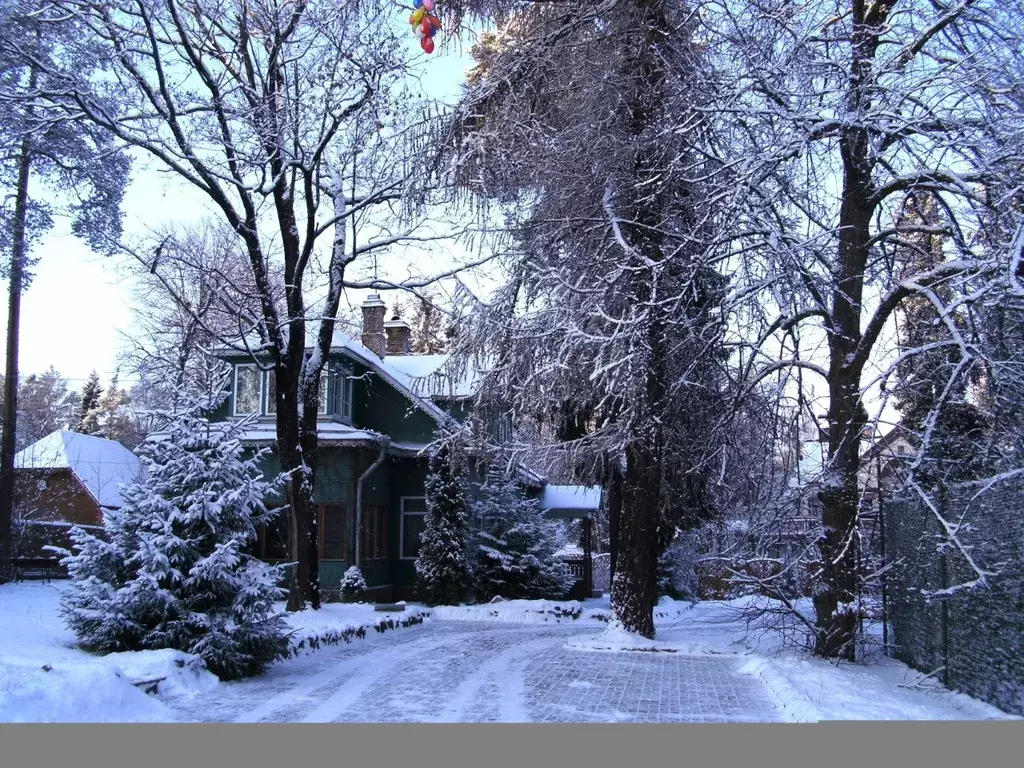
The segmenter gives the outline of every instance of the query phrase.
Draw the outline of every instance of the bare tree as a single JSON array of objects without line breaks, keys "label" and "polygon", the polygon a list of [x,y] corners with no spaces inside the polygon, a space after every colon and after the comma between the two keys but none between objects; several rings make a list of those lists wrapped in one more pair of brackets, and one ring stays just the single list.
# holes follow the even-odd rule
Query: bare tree
[{"label": "bare tree", "polygon": [[[820,536],[824,583],[815,595],[815,648],[824,656],[853,658],[861,581],[858,531],[860,447],[869,416],[864,400],[871,385],[887,379],[906,358],[939,348],[951,351],[949,375],[921,429],[925,444],[931,439],[941,406],[978,357],[978,350],[951,319],[959,306],[991,296],[999,266],[985,247],[989,210],[1004,203],[984,192],[988,186],[1016,187],[1008,176],[1020,170],[1019,103],[1013,95],[1022,41],[1020,4],[978,0],[831,0],[807,6],[781,0],[721,1],[704,3],[707,42],[736,75],[715,109],[732,116],[734,129],[728,157],[742,173],[740,182],[751,208],[737,219],[736,283],[757,303],[747,364],[765,377],[785,368],[820,378],[827,393],[827,461],[819,497],[823,507]],[[895,311],[914,295],[930,303],[944,334],[930,343],[903,350],[891,366],[886,363]],[[950,246],[938,262],[908,274],[894,269],[894,250],[922,234],[942,234]],[[897,211],[908,193],[927,194],[937,202],[935,222],[901,219]],[[974,583],[984,583],[987,570],[957,543],[955,524],[933,506],[948,538],[975,571]],[[768,352],[768,343],[782,343],[783,355]]]},{"label": "bare tree", "polygon": [[[228,366],[215,354],[223,339],[236,338],[258,323],[261,313],[258,292],[253,285],[247,257],[235,233],[221,221],[203,221],[189,227],[163,228],[132,250],[137,257],[128,263],[134,292],[134,333],[122,332],[123,346],[121,361],[138,381],[130,392],[137,408],[155,410],[173,408],[181,396],[211,398],[220,391]],[[277,274],[271,283],[279,296],[283,295],[282,281]]]},{"label": "bare tree", "polygon": [[[55,5],[84,24],[110,74],[108,85],[125,113],[117,116],[84,89],[73,71],[52,72],[45,97],[153,159],[205,197],[234,234],[245,253],[259,315],[229,342],[248,352],[276,377],[277,451],[286,480],[296,562],[288,607],[319,606],[316,517],[312,505],[318,448],[316,422],[320,381],[342,292],[353,276],[348,272],[358,257],[406,240],[422,239],[413,226],[375,227],[376,234],[349,248],[348,229],[354,217],[396,205],[402,198],[428,137],[422,127],[402,132],[400,107],[416,104],[400,83],[406,67],[390,2],[366,0],[297,0],[288,4],[269,0],[108,0],[102,3],[60,0]],[[274,283],[275,268],[280,270],[282,293]]]}]

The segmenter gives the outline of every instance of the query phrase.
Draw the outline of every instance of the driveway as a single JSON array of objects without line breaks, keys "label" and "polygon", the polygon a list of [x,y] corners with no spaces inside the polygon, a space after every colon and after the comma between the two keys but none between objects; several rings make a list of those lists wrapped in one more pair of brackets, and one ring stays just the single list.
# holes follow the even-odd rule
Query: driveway
[{"label": "driveway", "polygon": [[221,685],[210,694],[167,701],[184,720],[254,722],[695,722],[780,721],[782,716],[758,678],[738,672],[743,660],[732,656],[701,656],[672,653],[627,652],[613,653],[565,648],[566,642],[596,635],[599,629],[583,627],[432,621],[421,627],[396,631],[276,664],[265,677]]}]

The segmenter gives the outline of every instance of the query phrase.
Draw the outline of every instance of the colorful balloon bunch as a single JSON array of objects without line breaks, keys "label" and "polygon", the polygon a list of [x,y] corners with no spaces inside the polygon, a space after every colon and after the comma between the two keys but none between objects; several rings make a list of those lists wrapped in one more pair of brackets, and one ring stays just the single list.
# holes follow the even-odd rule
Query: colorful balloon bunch
[{"label": "colorful balloon bunch", "polygon": [[431,54],[435,48],[433,38],[441,28],[440,20],[433,13],[436,4],[435,0],[414,0],[414,10],[409,20],[414,32],[419,39],[421,47],[427,54]]}]

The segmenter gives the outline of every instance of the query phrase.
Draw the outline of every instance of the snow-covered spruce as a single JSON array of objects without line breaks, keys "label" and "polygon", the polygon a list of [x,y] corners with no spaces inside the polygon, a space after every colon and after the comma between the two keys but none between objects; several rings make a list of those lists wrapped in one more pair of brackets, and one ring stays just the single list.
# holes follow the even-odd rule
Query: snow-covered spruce
[{"label": "snow-covered spruce", "polygon": [[425,529],[421,536],[421,548],[415,564],[420,599],[427,605],[457,605],[467,599],[472,587],[472,576],[466,553],[469,541],[467,488],[459,459],[448,445],[442,445],[430,459],[430,469],[425,484],[427,512],[425,519]]},{"label": "snow-covered spruce", "polygon": [[247,554],[244,549],[256,538],[257,526],[268,523],[271,515],[263,503],[273,486],[262,479],[257,456],[244,460],[239,433],[249,425],[244,421],[211,426],[195,404],[186,411],[170,414],[165,430],[146,441],[139,452],[147,477],[123,488],[124,508],[105,513],[103,539],[79,528],[72,531],[74,553],[64,551],[72,583],[62,599],[62,614],[83,648],[103,652],[170,648],[202,656],[210,670],[224,680],[258,674],[288,652],[287,626],[272,604],[281,597],[282,571]]},{"label": "snow-covered spruce", "polygon": [[351,565],[345,572],[340,584],[340,590],[343,601],[348,602],[356,602],[363,596],[368,587],[367,583],[360,568],[355,565]]},{"label": "snow-covered spruce", "polygon": [[543,516],[536,500],[525,497],[518,488],[513,478],[493,472],[482,487],[480,495],[473,503],[474,516],[482,522],[475,549],[475,588],[479,599],[486,600],[499,596],[510,599],[560,598],[565,596],[575,580],[566,564],[554,556],[558,543],[558,525]]}]

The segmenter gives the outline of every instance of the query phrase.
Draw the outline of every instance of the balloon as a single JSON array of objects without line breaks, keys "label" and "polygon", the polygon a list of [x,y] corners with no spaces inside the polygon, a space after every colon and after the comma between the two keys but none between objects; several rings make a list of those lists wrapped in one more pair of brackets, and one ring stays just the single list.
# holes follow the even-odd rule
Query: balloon
[{"label": "balloon", "polygon": [[434,10],[435,4],[435,0],[422,0],[422,5],[425,10],[429,12]]},{"label": "balloon", "polygon": [[440,20],[436,17],[432,15],[427,14],[425,18],[435,30],[440,30],[441,28]]},{"label": "balloon", "polygon": [[429,21],[425,18],[421,23],[420,29],[421,29],[424,35],[431,35],[432,26]]},{"label": "balloon", "polygon": [[422,8],[413,11],[410,17],[410,23],[413,25],[417,25],[421,23],[423,19],[427,12]]},{"label": "balloon", "polygon": [[414,4],[413,2],[414,8],[418,9],[422,7],[424,3],[424,0],[414,0]]},{"label": "balloon", "polygon": [[415,35],[421,40],[425,39],[427,36],[423,31],[422,29],[418,28],[415,31]]},{"label": "balloon", "polygon": [[427,54],[431,54],[435,50],[435,45],[433,41],[430,37],[425,37],[421,39],[421,47]]}]

